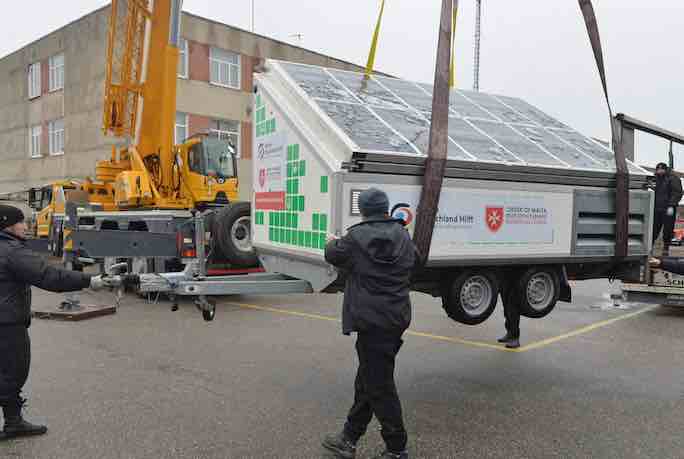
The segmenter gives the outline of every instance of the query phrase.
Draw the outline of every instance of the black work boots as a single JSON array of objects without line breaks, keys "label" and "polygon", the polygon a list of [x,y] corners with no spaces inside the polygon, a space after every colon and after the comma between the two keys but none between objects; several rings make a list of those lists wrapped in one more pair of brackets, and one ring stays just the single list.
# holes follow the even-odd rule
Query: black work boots
[{"label": "black work boots", "polygon": [[374,459],[409,459],[408,451],[404,451],[399,453],[395,453],[388,451],[386,451],[381,454]]},{"label": "black work boots", "polygon": [[520,347],[520,343],[519,338],[517,338],[513,337],[510,333],[506,333],[506,335],[501,338],[497,340],[500,344],[501,343],[505,344],[506,348],[512,349],[516,349]]},{"label": "black work boots", "polygon": [[[323,445],[325,449],[335,454],[335,457],[343,459],[354,459],[356,454],[356,444],[349,439],[347,437],[342,431],[341,433],[333,435],[329,435],[324,438]],[[374,458],[377,459],[409,459],[408,451],[404,451],[399,453],[394,453],[387,450]]]},{"label": "black work boots", "polygon": [[497,340],[500,343],[506,343],[514,338],[512,336],[511,334],[507,332],[505,335]]},{"label": "black work boots", "polygon": [[343,459],[354,459],[356,454],[356,444],[347,438],[343,431],[342,433],[326,436],[323,441],[323,447],[329,451],[335,454],[336,457]]},{"label": "black work boots", "polygon": [[19,417],[6,419],[4,430],[0,434],[0,440],[3,440],[20,437],[42,435],[47,433],[47,427],[42,425],[35,425],[25,421],[20,415]]},{"label": "black work boots", "polygon": [[23,419],[21,412],[22,407],[26,401],[25,399],[19,398],[16,403],[13,402],[3,406],[3,409],[5,420],[4,430],[0,434],[0,440],[5,440],[13,438],[40,435],[47,433],[47,427],[45,426],[32,424]]}]

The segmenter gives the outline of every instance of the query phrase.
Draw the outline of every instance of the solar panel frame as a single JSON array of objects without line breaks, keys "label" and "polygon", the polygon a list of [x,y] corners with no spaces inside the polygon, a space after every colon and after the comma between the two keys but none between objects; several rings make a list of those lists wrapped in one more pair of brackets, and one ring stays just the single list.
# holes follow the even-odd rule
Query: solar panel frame
[{"label": "solar panel frame", "polygon": [[[453,89],[450,94],[449,119],[449,158],[453,160],[553,169],[569,169],[577,171],[612,173],[616,172],[613,152],[595,140],[585,136],[530,104],[520,98]],[[362,73],[302,64],[276,61],[294,84],[321,110],[346,138],[345,143],[352,145],[355,152],[423,157],[427,154],[432,97],[432,85],[375,75],[366,81]],[[629,173],[646,176],[650,173],[628,161]],[[472,150],[478,146],[484,148],[478,151]],[[344,113],[335,112],[344,107]]]}]

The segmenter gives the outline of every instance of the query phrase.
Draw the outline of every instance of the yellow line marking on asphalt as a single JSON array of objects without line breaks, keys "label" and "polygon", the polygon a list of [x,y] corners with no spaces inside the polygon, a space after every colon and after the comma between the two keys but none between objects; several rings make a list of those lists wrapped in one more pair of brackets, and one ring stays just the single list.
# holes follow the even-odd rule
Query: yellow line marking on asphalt
[{"label": "yellow line marking on asphalt", "polygon": [[548,346],[557,342],[588,333],[595,330],[606,327],[615,323],[635,317],[659,307],[655,305],[652,306],[649,306],[631,313],[626,314],[616,317],[598,322],[575,330],[570,332],[553,337],[528,344],[518,349],[519,352],[524,352]]},{"label": "yellow line marking on asphalt", "polygon": [[[505,352],[521,353],[549,346],[549,345],[605,327],[620,321],[629,319],[654,309],[658,305],[654,305],[617,317],[605,320],[559,335],[534,342],[516,349],[509,349],[502,345],[497,345],[489,343],[414,331],[410,329],[405,332],[407,335],[454,343],[474,347],[485,348]],[[230,304],[245,309],[249,309],[307,318],[335,322],[341,322],[337,317],[328,316],[280,308],[275,308],[242,303],[231,302]]]},{"label": "yellow line marking on asphalt", "polygon": [[231,302],[230,304],[241,308],[257,310],[276,313],[280,314],[296,316],[320,320],[332,321],[337,322],[341,321],[336,317],[327,316],[316,314],[307,313],[285,309],[260,306],[242,303]]},{"label": "yellow line marking on asphalt", "polygon": [[414,336],[427,338],[435,340],[461,344],[468,346],[475,347],[487,348],[499,351],[508,352],[519,352],[519,349],[509,349],[502,345],[497,345],[489,343],[464,339],[431,334],[414,331],[409,329],[405,333],[405,334]]},{"label": "yellow line marking on asphalt", "polygon": [[[476,347],[481,347],[510,352],[515,350],[496,345],[489,343],[474,341],[458,338],[449,337],[414,331],[409,329],[404,333],[407,335],[429,338],[435,340],[456,343]],[[277,308],[241,303],[237,303],[231,302],[230,304],[243,308],[263,311],[321,320],[340,322],[340,320],[336,317],[301,312],[287,309]]]}]

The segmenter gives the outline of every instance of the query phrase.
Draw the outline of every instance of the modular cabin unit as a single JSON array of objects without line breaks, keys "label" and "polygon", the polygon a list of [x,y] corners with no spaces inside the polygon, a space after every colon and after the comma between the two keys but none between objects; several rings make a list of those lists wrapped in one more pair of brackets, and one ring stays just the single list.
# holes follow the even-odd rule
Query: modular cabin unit
[{"label": "modular cabin unit", "polygon": [[[450,94],[448,161],[427,268],[417,277],[414,289],[443,297],[448,315],[462,323],[480,323],[493,312],[502,282],[520,282],[525,315],[538,318],[548,314],[559,298],[569,300],[568,278],[637,277],[650,248],[653,194],[645,188],[648,172],[630,163],[630,208],[628,257],[615,261],[615,159],[612,151],[519,99],[454,89]],[[432,98],[432,85],[378,76],[365,80],[363,74],[272,60],[265,61],[264,71],[256,76],[254,116],[254,144],[252,218],[252,241],[266,270],[309,281],[314,291],[332,291],[339,288],[338,273],[323,260],[327,233],[343,234],[346,229],[362,220],[356,203],[360,192],[373,186],[388,192],[394,216],[403,218],[411,232],[416,218],[429,139]]]}]

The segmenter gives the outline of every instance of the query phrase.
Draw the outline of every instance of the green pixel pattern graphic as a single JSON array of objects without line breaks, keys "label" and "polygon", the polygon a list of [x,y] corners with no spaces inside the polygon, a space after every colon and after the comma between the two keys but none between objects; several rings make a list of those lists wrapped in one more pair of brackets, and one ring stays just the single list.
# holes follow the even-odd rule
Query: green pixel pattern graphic
[{"label": "green pixel pattern graphic", "polygon": [[306,177],[307,164],[305,160],[300,159],[299,150],[299,144],[292,144],[287,146],[287,178],[286,211],[256,211],[255,216],[255,224],[262,226],[268,224],[269,230],[269,241],[299,247],[323,250],[326,245],[326,236],[328,228],[328,215],[323,213],[314,213],[312,217],[312,224],[310,228],[306,228],[303,219],[306,208],[306,201],[300,181]]},{"label": "green pixel pattern graphic", "polygon": [[306,160],[300,158],[300,144],[289,144],[287,148],[287,162],[286,167],[287,171],[286,188],[286,210],[270,212],[268,217],[269,225],[269,241],[299,247],[323,250],[326,244],[327,215],[315,213],[313,217],[314,223],[311,228],[307,228],[303,221],[306,208],[306,199],[303,193],[303,183],[307,173],[307,165]]},{"label": "green pixel pattern graphic", "polygon": [[[308,170],[307,161],[300,156],[300,145],[295,143],[287,146],[286,206],[284,211],[256,211],[254,218],[255,225],[268,227],[269,242],[284,244],[304,248],[324,250],[327,242],[326,238],[329,222],[327,213],[312,213],[312,224],[305,223],[306,199],[304,195],[304,182]],[[274,133],[276,129],[276,122],[274,118],[266,119],[266,106],[260,94],[256,96],[255,126],[257,138]],[[322,195],[328,193],[328,176],[320,176],[320,191]]]},{"label": "green pixel pattern graphic", "polygon": [[275,118],[267,119],[266,114],[266,108],[261,95],[257,95],[256,100],[255,122],[256,130],[256,137],[258,138],[274,133],[276,130],[276,122]]}]

